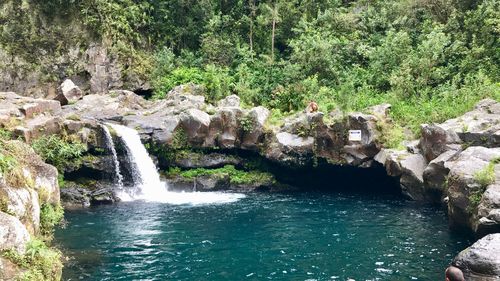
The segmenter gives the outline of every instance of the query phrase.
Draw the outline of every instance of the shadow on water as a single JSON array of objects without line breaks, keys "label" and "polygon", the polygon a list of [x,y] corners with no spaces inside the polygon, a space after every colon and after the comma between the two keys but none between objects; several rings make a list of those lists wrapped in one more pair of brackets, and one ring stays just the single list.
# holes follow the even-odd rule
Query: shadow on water
[{"label": "shadow on water", "polygon": [[330,192],[346,192],[375,194],[400,195],[399,178],[391,177],[387,175],[385,168],[380,165],[368,168],[362,168],[347,166],[338,166],[325,164],[321,164],[316,167],[295,168],[291,169],[278,166],[274,166],[270,169],[279,182],[298,187],[300,190]]}]

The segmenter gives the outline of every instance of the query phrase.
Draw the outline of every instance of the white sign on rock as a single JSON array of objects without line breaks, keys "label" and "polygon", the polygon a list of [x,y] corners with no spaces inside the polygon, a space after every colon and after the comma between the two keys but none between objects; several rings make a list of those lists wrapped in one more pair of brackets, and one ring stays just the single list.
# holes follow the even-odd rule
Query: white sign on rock
[{"label": "white sign on rock", "polygon": [[349,130],[349,141],[361,141],[362,139],[362,134],[361,130]]}]

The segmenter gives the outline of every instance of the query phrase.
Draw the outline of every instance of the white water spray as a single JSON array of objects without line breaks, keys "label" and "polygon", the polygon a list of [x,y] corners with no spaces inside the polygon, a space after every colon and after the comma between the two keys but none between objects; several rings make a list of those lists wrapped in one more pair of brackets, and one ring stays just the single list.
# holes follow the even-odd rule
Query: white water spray
[{"label": "white water spray", "polygon": [[138,200],[142,200],[160,202],[174,204],[203,204],[226,203],[234,202],[245,196],[243,194],[214,192],[169,192],[167,184],[161,181],[155,165],[141,141],[137,131],[127,127],[110,123],[108,125],[112,127],[118,136],[122,139],[125,146],[131,167],[133,177],[136,190],[119,195],[123,201]]},{"label": "white water spray", "polygon": [[104,129],[104,134],[106,141],[106,145],[108,150],[111,151],[115,172],[116,182],[118,189],[122,190],[123,188],[123,177],[120,171],[120,165],[118,159],[117,154],[112,137],[108,128],[106,125],[102,125],[103,131]]}]

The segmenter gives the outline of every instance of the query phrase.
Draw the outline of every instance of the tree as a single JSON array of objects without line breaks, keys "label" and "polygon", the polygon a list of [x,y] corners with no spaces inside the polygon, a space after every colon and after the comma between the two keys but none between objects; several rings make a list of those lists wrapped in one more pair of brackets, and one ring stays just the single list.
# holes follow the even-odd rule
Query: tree
[{"label": "tree", "polygon": [[275,54],[275,43],[276,27],[277,23],[279,23],[281,19],[280,16],[280,4],[279,2],[275,2],[270,5],[266,3],[267,4],[263,4],[263,21],[266,23],[271,25],[271,52],[270,56],[271,62],[274,62]]}]

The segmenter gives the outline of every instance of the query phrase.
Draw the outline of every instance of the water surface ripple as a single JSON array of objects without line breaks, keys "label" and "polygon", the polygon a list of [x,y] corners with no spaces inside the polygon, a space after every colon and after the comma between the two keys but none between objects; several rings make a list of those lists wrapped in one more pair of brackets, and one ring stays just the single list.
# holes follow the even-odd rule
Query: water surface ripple
[{"label": "water surface ripple", "polygon": [[286,195],[257,193],[249,195],[234,203],[211,205],[173,205],[157,203],[131,202],[66,213],[67,227],[56,232],[56,240],[70,260],[65,266],[63,280],[346,280],[350,278],[358,280],[442,280],[443,270],[453,257],[462,249],[468,246],[466,238],[452,233],[448,230],[446,217],[442,210],[386,196],[382,197],[354,194],[340,194],[308,193]]}]

